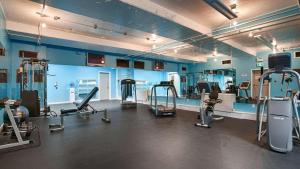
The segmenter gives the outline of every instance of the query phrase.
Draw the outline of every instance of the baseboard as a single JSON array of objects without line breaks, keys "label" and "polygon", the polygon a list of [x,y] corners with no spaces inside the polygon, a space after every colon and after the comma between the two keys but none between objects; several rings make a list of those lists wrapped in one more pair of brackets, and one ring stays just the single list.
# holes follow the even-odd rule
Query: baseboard
[{"label": "baseboard", "polygon": [[73,102],[68,101],[64,101],[62,102],[52,102],[48,103],[48,105],[52,105],[65,104],[69,104]]}]

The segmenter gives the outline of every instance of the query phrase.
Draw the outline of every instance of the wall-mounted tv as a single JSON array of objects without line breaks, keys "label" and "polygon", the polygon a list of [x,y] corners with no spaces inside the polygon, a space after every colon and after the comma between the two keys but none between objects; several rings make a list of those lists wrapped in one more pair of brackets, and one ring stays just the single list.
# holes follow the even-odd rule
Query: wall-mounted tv
[{"label": "wall-mounted tv", "polygon": [[143,61],[134,61],[134,68],[139,69],[144,69],[145,67],[145,65]]},{"label": "wall-mounted tv", "polygon": [[100,54],[88,53],[87,56],[87,65],[90,66],[104,66],[105,64],[105,56]]},{"label": "wall-mounted tv", "polygon": [[116,62],[116,66],[118,67],[122,67],[129,68],[129,60],[121,59],[117,59]]},{"label": "wall-mounted tv", "polygon": [[36,59],[38,56],[38,52],[28,51],[20,50],[19,53],[19,57],[24,58],[29,58]]},{"label": "wall-mounted tv", "polygon": [[153,68],[153,70],[160,71],[164,70],[164,62],[160,61],[154,61]]},{"label": "wall-mounted tv", "polygon": [[229,59],[227,60],[222,60],[222,64],[224,65],[225,64],[231,64],[231,60]]}]

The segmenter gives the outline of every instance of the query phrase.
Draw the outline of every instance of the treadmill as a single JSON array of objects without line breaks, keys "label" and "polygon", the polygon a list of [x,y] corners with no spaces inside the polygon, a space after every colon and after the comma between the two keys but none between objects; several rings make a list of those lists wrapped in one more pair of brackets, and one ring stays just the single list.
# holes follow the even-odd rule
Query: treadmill
[{"label": "treadmill", "polygon": [[[172,116],[176,115],[176,99],[178,96],[175,88],[173,83],[170,81],[162,81],[161,83],[153,86],[151,90],[151,94],[150,105],[152,111],[155,115],[156,116]],[[161,104],[158,104],[158,102],[157,89],[161,89],[159,88],[166,89],[166,100],[165,105]],[[169,97],[173,98],[172,99],[172,104],[169,104]],[[171,92],[171,96],[170,94]]]}]

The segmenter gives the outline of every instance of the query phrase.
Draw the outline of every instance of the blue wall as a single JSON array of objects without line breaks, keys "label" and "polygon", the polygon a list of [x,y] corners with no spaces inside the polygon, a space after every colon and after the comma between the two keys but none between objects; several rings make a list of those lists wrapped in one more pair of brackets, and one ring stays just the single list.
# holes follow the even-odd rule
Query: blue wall
[{"label": "blue wall", "polygon": [[[119,82],[125,71],[128,75],[128,72],[131,72],[130,78],[134,78],[133,68],[125,69],[118,69],[118,71],[115,69],[110,69],[116,67],[116,59],[124,57],[119,54],[111,54],[106,55],[106,63],[105,67],[101,68],[90,67],[86,67],[86,53],[90,51],[87,50],[71,48],[49,45],[37,45],[33,43],[21,41],[12,40],[10,44],[11,48],[11,57],[9,57],[9,61],[3,61],[2,63],[10,65],[9,70],[10,74],[9,75],[10,80],[8,84],[7,93],[2,95],[7,96],[12,99],[16,99],[20,98],[20,92],[19,94],[20,87],[18,83],[16,83],[16,70],[18,69],[21,62],[21,58],[19,58],[19,51],[21,50],[34,51],[39,53],[38,58],[41,59],[48,59],[50,64],[49,70],[48,74],[59,74],[60,70],[66,77],[72,77],[72,70],[77,77],[74,79],[73,77],[73,82],[79,79],[83,79],[84,75],[78,72],[85,72],[86,78],[96,77],[98,71],[108,71],[112,73],[112,82],[116,81]],[[179,71],[181,66],[185,66],[187,64],[176,63],[178,62],[171,62],[165,61],[165,71],[171,72],[175,72]],[[48,76],[48,88],[54,88],[53,85],[55,80],[62,83],[64,85],[65,91],[68,83],[69,85],[72,79],[66,79],[66,82],[62,82],[61,76]],[[64,102],[68,100],[68,93],[62,97],[55,99],[48,91],[49,103],[54,102]],[[145,70],[152,70],[152,59],[137,59],[145,62]],[[112,84],[112,88],[117,90],[113,90],[111,95],[112,99],[117,97],[118,87],[118,83],[116,84]],[[133,66],[133,59],[130,59],[131,68]],[[39,88],[39,90],[43,90],[43,88]],[[98,53],[102,52],[92,51]],[[67,67],[69,66],[76,66],[74,67]],[[55,94],[57,91],[53,90]],[[61,68],[65,66],[65,69]],[[62,65],[61,67],[58,65]],[[37,84],[34,86],[38,86]]]},{"label": "blue wall", "polygon": [[[271,95],[274,96],[281,96],[285,95],[286,91],[286,86],[285,82],[283,88],[281,84],[282,79],[282,75],[280,74],[274,74],[270,77],[272,78],[271,85]],[[295,69],[300,69],[300,58],[294,58],[294,52],[296,51],[300,51],[300,48],[298,49],[286,51],[292,54],[292,68]],[[272,53],[273,52],[267,51],[263,51],[261,52],[257,52],[257,57],[262,58],[263,58],[264,62],[264,67],[267,68],[268,66],[268,55]],[[297,85],[295,81],[293,81],[290,85],[289,87],[292,89],[296,89],[297,87]]]},{"label": "blue wall", "polygon": [[[64,65],[60,65],[50,64],[48,74],[48,103],[52,103],[69,102],[69,94],[70,84],[72,83],[76,85],[80,79],[87,79],[96,80],[98,85],[99,83],[98,75],[100,71],[107,72],[111,73],[111,99],[120,98],[121,95],[120,90],[120,82],[122,79],[129,78],[142,81],[147,81],[147,85],[146,88],[151,88],[155,84],[157,84],[163,81],[167,80],[167,72],[152,71],[144,70],[132,69],[118,68],[96,67],[78,66]],[[54,84],[58,85],[57,90],[54,85]],[[94,99],[99,99],[99,94],[98,96]]]},{"label": "blue wall", "polygon": [[[0,56],[0,69],[10,69],[11,64],[10,61],[10,41],[9,41],[7,33],[5,29],[6,22],[3,13],[2,9],[0,12],[0,38],[1,46],[5,48],[5,56]],[[6,97],[7,96],[8,88],[9,85],[5,83],[1,84],[0,82],[0,98]],[[0,126],[3,122],[3,110],[0,110]],[[10,81],[10,74],[8,74],[8,81]],[[10,73],[9,71],[7,72]]]},{"label": "blue wall", "polygon": [[[215,60],[211,58],[205,63],[191,64],[191,68],[189,72],[201,72],[205,70],[224,69],[236,69],[236,83],[239,84],[246,80],[251,80],[251,69],[255,69],[256,67],[256,57],[253,56],[241,51],[234,48],[232,48],[232,57],[225,56],[217,57],[217,58],[216,62]],[[223,65],[221,60],[227,60],[225,59],[230,59],[232,60],[232,64]]]},{"label": "blue wall", "polygon": [[[208,59],[208,62],[205,63],[191,64],[191,67],[190,72],[197,72],[206,70],[221,69],[228,69],[232,68],[236,69],[236,76],[237,84],[239,84],[243,81],[247,80],[251,80],[251,70],[254,69],[261,69],[256,67],[256,58],[263,58],[264,62],[264,67],[268,69],[268,65],[267,61],[268,55],[272,53],[272,51],[265,51],[257,52],[257,56],[255,57],[249,55],[242,52],[238,52],[237,50],[233,52],[232,57],[218,57],[216,62],[214,59]],[[281,96],[285,94],[286,90],[286,86],[283,86],[283,90],[281,90],[281,83],[282,75],[273,75],[272,77],[271,90],[271,96]],[[294,50],[286,51],[291,53],[293,58],[292,59],[292,68],[296,69],[300,69],[300,59],[298,58],[294,58],[294,52],[296,51],[300,51],[300,49],[296,49]],[[230,65],[222,65],[222,60],[224,60],[225,59],[232,59],[232,64]],[[290,86],[290,88],[295,89],[296,85],[294,81]],[[244,93],[245,92],[240,93],[243,95]],[[248,92],[250,93],[250,89]]]},{"label": "blue wall", "polygon": [[[104,72],[108,72],[111,73],[111,98],[115,98],[116,96],[116,69],[109,68],[95,67],[78,66],[62,65],[57,65],[51,64],[49,65],[48,78],[48,84],[47,82],[48,90],[48,103],[67,102],[69,101],[69,94],[70,84],[72,83],[76,85],[76,83],[77,85],[79,80],[84,79],[96,80],[98,85],[99,84],[99,80],[98,76],[100,71]],[[58,84],[58,88],[57,89],[53,86],[56,82]],[[99,99],[99,92],[96,98],[97,99]]]}]

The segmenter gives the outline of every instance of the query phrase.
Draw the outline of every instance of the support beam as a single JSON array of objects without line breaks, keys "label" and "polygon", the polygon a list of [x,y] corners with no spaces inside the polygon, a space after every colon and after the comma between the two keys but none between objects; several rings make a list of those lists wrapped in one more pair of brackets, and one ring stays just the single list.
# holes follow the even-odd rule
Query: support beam
[{"label": "support beam", "polygon": [[[117,48],[121,48],[130,50],[141,51],[148,51],[152,49],[150,48],[133,44],[121,42],[105,39],[95,38],[97,37],[86,36],[77,32],[71,32],[60,30],[53,29],[49,28],[45,28],[43,29],[42,30],[42,35],[46,37],[62,39],[79,42],[91,44]],[[7,21],[6,24],[6,29],[10,31],[20,32],[28,34],[30,34],[38,36],[39,32],[37,26],[30,25],[12,21]]]},{"label": "support beam", "polygon": [[[157,15],[161,17],[165,18],[174,22],[181,25],[198,32],[201,34],[204,34],[208,36],[211,36],[212,32],[212,30],[204,25],[202,25],[196,22],[191,19],[185,17],[180,14],[165,8],[155,3],[150,0],[121,0],[121,1],[130,5],[141,9]],[[252,50],[251,49],[240,45],[232,41],[226,41],[228,42],[223,42],[225,43],[249,54],[255,56],[256,52]]]}]

